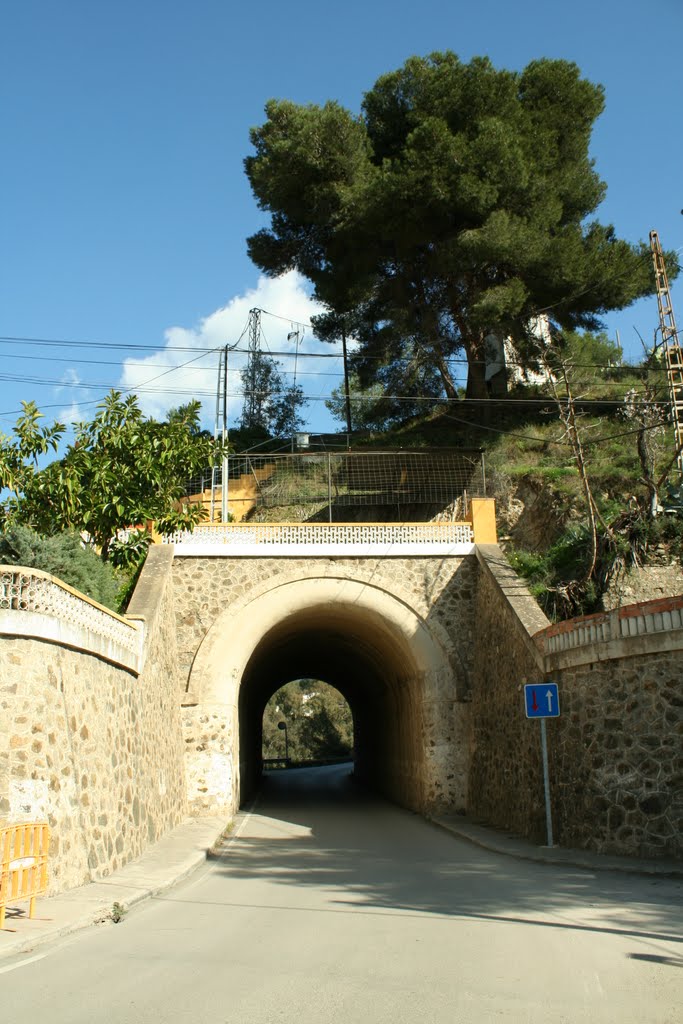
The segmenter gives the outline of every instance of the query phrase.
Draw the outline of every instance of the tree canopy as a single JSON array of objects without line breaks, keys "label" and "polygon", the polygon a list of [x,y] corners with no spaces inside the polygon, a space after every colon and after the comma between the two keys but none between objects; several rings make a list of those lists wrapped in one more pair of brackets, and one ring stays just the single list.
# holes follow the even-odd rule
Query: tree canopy
[{"label": "tree canopy", "polygon": [[188,481],[221,457],[220,446],[199,427],[199,402],[192,402],[171,412],[164,423],[144,416],[135,396],[124,397],[114,390],[103,400],[93,421],[75,424],[75,438],[63,457],[41,469],[36,466],[37,455],[56,448],[65,428],[59,423],[50,428],[39,427],[40,414],[32,403],[25,404],[23,413],[14,429],[15,438],[0,437],[0,481],[9,489],[0,505],[0,515],[5,523],[20,522],[45,535],[67,531],[87,531],[105,559],[119,530],[153,521],[162,534],[193,525],[206,514],[201,506],[184,502]]},{"label": "tree canopy", "polygon": [[[414,374],[424,365],[437,371],[441,393],[453,399],[458,394],[451,359],[463,352],[468,366],[467,397],[484,397],[486,337],[492,334],[513,338],[521,359],[533,365],[532,323],[541,311],[561,330],[599,329],[601,313],[624,307],[654,289],[648,247],[618,239],[612,227],[591,219],[606,192],[588,152],[592,128],[604,105],[603,88],[584,79],[576,65],[562,60],[537,59],[520,72],[497,70],[486,57],[462,63],[452,51],[409,59],[402,68],[382,76],[365,96],[359,116],[331,100],[319,107],[272,99],[266,106],[267,121],[250,132],[255,151],[244,164],[259,206],[271,215],[271,223],[248,239],[249,254],[259,268],[273,277],[294,268],[307,277],[327,312],[315,320],[318,336],[333,341],[344,331],[361,342],[353,363],[365,387],[392,368]],[[666,254],[671,277],[679,271],[675,254]]]},{"label": "tree canopy", "polygon": [[271,697],[264,710],[262,726],[263,757],[282,757],[286,751],[283,730],[279,729],[279,723],[284,720],[288,729],[288,749],[290,758],[294,761],[316,760],[349,757],[353,746],[353,722],[351,710],[347,702],[335,688],[322,681],[310,679],[301,679],[285,684]]},{"label": "tree canopy", "polygon": [[43,426],[39,422],[43,417],[34,402],[22,402],[22,413],[18,418],[12,431],[13,437],[0,432],[0,529],[4,530],[6,526],[17,514],[20,498],[31,486],[37,472],[38,458],[50,451],[56,451],[65,430],[65,425],[56,422],[50,427]]},{"label": "tree canopy", "polygon": [[307,401],[300,385],[296,384],[286,385],[277,363],[272,357],[259,350],[255,355],[253,367],[242,370],[242,379],[245,389],[253,388],[255,399],[244,411],[241,423],[241,430],[279,438],[288,438],[302,428],[304,422],[301,412]]}]

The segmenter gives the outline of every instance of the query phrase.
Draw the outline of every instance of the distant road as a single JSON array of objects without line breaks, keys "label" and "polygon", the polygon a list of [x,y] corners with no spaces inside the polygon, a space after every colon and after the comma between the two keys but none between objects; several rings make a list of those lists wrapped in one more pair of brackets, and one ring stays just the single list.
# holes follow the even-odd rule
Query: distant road
[{"label": "distant road", "polygon": [[189,882],[131,912],[120,924],[95,927],[39,952],[48,955],[1,975],[0,1002],[3,1020],[57,1024],[361,1024],[486,1024],[495,1021],[530,1024],[680,1024],[683,1001],[683,883],[527,863],[489,853],[456,839],[412,814],[356,790],[345,765],[270,773],[254,813],[241,815],[220,859],[201,869]]}]

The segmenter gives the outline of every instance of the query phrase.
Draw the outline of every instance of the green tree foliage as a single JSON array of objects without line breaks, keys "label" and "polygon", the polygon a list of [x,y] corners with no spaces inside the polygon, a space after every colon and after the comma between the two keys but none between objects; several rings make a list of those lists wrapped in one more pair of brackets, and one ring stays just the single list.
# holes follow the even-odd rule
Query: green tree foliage
[{"label": "green tree foliage", "polygon": [[[352,370],[349,376],[349,386],[352,430],[388,430],[428,411],[431,404],[428,399],[437,400],[441,394],[441,386],[434,368],[418,361],[413,372],[403,364],[391,364],[377,369],[372,382],[364,386],[357,370]],[[345,389],[343,384],[333,390],[325,405],[335,418],[345,425],[346,421]]]},{"label": "green tree foliage", "polygon": [[45,535],[66,530],[87,532],[106,559],[113,540],[121,529],[143,525],[152,520],[160,532],[169,533],[176,529],[191,527],[205,515],[202,507],[184,502],[187,481],[221,456],[214,440],[199,429],[199,402],[192,402],[174,411],[164,423],[142,415],[136,396],[124,397],[113,390],[101,404],[93,421],[76,424],[74,441],[63,458],[42,469],[24,473],[18,481],[18,490],[5,512]]},{"label": "green tree foliage", "polygon": [[111,565],[105,564],[93,549],[85,545],[77,533],[63,533],[45,537],[22,525],[16,524],[9,527],[0,537],[0,563],[35,568],[50,574],[105,606],[117,610],[120,584]]},{"label": "green tree foliage", "polygon": [[[331,341],[344,331],[361,342],[354,362],[364,386],[379,379],[382,368],[426,365],[438,372],[442,393],[451,398],[458,395],[449,360],[464,351],[468,364],[467,397],[485,397],[485,338],[492,332],[513,338],[522,359],[534,365],[531,341],[534,314],[544,310],[554,326],[565,330],[598,329],[603,312],[621,308],[654,289],[648,248],[618,239],[612,228],[590,219],[606,193],[588,152],[592,128],[604,105],[602,88],[582,78],[576,65],[562,60],[536,60],[519,73],[496,69],[486,57],[464,64],[451,51],[408,60],[402,68],[381,77],[365,96],[359,117],[332,101],[320,106],[272,100],[266,106],[267,121],[250,132],[255,152],[245,160],[246,172],[260,207],[271,215],[271,224],[248,239],[249,255],[270,276],[295,268],[311,280],[328,313],[315,321],[318,335]],[[677,257],[669,252],[667,262],[671,278],[678,273]]]},{"label": "green tree foliage", "polygon": [[65,428],[62,424],[56,423],[49,427],[42,427],[39,422],[42,416],[34,402],[22,402],[23,411],[17,420],[10,437],[0,432],[0,519],[0,530],[17,514],[20,496],[33,484],[37,469],[39,456],[56,450]]},{"label": "green tree foliage", "polygon": [[282,720],[287,723],[289,754],[292,761],[322,760],[348,757],[353,747],[353,721],[348,703],[334,687],[317,680],[302,679],[287,684],[275,693],[267,704],[263,718],[263,735],[262,748],[264,757],[285,757],[284,731],[277,727]]},{"label": "green tree foliage", "polygon": [[302,388],[295,384],[287,386],[275,360],[259,350],[256,354],[250,375],[248,366],[242,372],[242,378],[245,389],[253,389],[255,400],[251,407],[247,406],[241,424],[241,429],[248,433],[281,438],[289,438],[305,424],[300,411],[307,404]]}]

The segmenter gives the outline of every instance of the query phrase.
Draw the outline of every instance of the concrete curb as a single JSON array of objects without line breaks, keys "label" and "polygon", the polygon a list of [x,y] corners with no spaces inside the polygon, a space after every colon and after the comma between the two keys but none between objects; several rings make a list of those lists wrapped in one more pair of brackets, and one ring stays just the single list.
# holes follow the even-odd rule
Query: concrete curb
[{"label": "concrete curb", "polygon": [[528,841],[476,824],[461,816],[433,816],[428,819],[438,827],[481,848],[518,859],[558,866],[576,867],[591,871],[612,871],[649,876],[658,876],[666,878],[683,878],[683,862],[672,860],[659,860],[640,858],[626,858],[567,848],[537,846]]},{"label": "concrete curb", "polygon": [[113,905],[118,904],[124,913],[146,900],[162,894],[191,875],[203,864],[207,863],[212,849],[221,841],[230,820],[214,818],[189,819],[165,836],[138,859],[103,880],[91,883],[52,897],[38,898],[36,902],[36,916],[32,921],[28,917],[28,903],[20,903],[20,917],[7,916],[4,930],[0,932],[0,959],[31,951],[47,943],[93,925],[111,923]]}]

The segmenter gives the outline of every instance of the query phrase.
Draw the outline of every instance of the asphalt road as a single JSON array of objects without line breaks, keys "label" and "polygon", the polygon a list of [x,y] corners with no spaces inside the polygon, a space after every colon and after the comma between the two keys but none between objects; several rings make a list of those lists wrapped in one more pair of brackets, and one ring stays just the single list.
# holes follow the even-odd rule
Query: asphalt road
[{"label": "asphalt road", "polygon": [[48,1021],[52,1024],[275,1024],[421,1024],[477,1024],[481,1022],[679,1024],[683,1016],[683,882],[533,864],[483,851],[400,809],[356,791],[346,766],[271,774],[254,812],[241,816],[219,859],[202,868],[189,882],[129,913],[120,924],[95,927],[33,954],[23,954],[0,969],[0,1008],[5,1021]]}]

